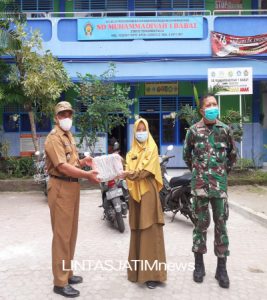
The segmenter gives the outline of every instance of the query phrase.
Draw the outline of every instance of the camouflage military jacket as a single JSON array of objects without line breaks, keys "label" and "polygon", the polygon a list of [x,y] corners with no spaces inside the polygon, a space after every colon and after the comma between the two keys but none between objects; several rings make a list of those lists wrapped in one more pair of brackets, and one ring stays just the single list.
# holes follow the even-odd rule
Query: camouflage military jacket
[{"label": "camouflage military jacket", "polygon": [[191,186],[193,195],[198,196],[225,198],[227,197],[227,176],[236,160],[236,149],[232,134],[229,127],[223,123],[217,120],[215,124],[211,127],[206,126],[203,120],[195,124],[188,129],[185,140],[183,151],[183,157],[186,164],[192,172],[192,177]]}]

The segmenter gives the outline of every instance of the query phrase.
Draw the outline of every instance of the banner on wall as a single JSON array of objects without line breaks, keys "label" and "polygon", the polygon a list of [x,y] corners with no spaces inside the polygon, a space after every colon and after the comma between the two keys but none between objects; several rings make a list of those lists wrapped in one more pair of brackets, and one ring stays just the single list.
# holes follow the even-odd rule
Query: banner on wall
[{"label": "banner on wall", "polygon": [[258,54],[267,53],[267,34],[264,34],[252,36],[238,36],[230,35],[213,31],[211,31],[211,37],[212,55],[215,56],[225,57],[228,56],[239,56],[254,55]]},{"label": "banner on wall", "polygon": [[159,95],[157,96],[164,95],[178,95],[178,82],[158,82],[154,83],[148,82],[149,83],[145,83],[145,95]]},{"label": "banner on wall", "polygon": [[232,10],[243,9],[243,0],[215,0],[215,9],[218,10]]},{"label": "banner on wall", "polygon": [[78,40],[123,40],[146,39],[184,39],[203,38],[203,17],[198,16],[190,17],[164,16],[166,17],[120,17],[114,18],[110,17],[104,18],[82,18],[77,20],[78,32]]},{"label": "banner on wall", "polygon": [[252,82],[253,80],[252,71],[252,67],[246,68],[208,68],[208,88],[211,89],[217,88],[221,91],[215,94],[219,95],[236,95],[249,94],[253,94],[253,86]]},{"label": "banner on wall", "polygon": [[[32,134],[21,134],[20,137],[20,156],[31,156],[35,151],[32,138]],[[44,145],[47,135],[43,135],[37,134],[38,143],[40,152],[43,152],[44,150]]]}]

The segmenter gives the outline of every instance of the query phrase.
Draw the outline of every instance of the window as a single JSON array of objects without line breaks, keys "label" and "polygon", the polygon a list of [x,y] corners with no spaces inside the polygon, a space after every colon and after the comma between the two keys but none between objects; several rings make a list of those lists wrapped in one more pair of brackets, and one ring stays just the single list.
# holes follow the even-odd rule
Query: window
[{"label": "window", "polygon": [[194,10],[198,10],[205,9],[205,0],[145,0],[147,1],[139,0],[135,0],[135,10],[174,10],[172,9],[178,10],[176,9],[183,10],[189,10],[187,9]]},{"label": "window", "polygon": [[[28,113],[26,112],[4,112],[3,115],[3,123],[4,131],[7,132],[29,132],[31,131],[31,127]],[[42,114],[37,114],[36,127],[36,131],[39,132],[49,132],[51,129],[51,122],[50,118]]]},{"label": "window", "polygon": [[19,10],[24,11],[45,11],[43,12],[53,11],[54,3],[54,1],[52,0],[15,0],[15,2]]},{"label": "window", "polygon": [[160,118],[160,114],[158,113],[149,113],[147,114],[141,114],[141,116],[145,118],[148,121],[149,127],[150,132],[154,139],[159,149],[160,143],[160,133],[159,128]]},{"label": "window", "polygon": [[74,0],[74,11],[89,11],[93,10],[106,11],[104,10],[113,11],[127,11],[128,9],[128,0]]},{"label": "window", "polygon": [[164,96],[161,97],[151,96],[139,97],[139,114],[147,120],[151,129],[151,133],[156,142],[159,147],[161,143],[162,144],[181,144],[183,143],[188,125],[185,121],[181,120],[174,122],[171,115],[172,112],[177,112],[182,106],[188,104],[194,106],[193,97]]},{"label": "window", "polygon": [[3,118],[3,127],[5,132],[18,132],[19,130],[19,119],[14,116],[14,114],[10,113],[4,113]]}]

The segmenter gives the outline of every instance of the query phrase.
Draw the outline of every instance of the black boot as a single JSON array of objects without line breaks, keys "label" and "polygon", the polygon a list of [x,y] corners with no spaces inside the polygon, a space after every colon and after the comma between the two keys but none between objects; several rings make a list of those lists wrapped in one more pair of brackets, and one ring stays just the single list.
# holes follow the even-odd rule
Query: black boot
[{"label": "black boot", "polygon": [[199,283],[203,282],[203,278],[205,275],[205,268],[203,260],[203,254],[199,253],[194,253],[195,257],[195,269],[193,273],[193,277],[194,281]]},{"label": "black boot", "polygon": [[220,286],[223,288],[229,288],[230,283],[226,268],[226,257],[220,258],[218,257],[216,273],[215,277],[218,281]]}]

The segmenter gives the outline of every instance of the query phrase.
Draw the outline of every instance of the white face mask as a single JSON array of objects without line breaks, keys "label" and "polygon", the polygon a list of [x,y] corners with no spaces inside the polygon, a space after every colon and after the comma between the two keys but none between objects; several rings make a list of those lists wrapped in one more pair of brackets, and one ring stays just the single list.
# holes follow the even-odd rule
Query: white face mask
[{"label": "white face mask", "polygon": [[146,131],[139,131],[141,132],[136,132],[135,136],[138,141],[142,143],[145,142],[148,138],[148,132]]},{"label": "white face mask", "polygon": [[72,125],[72,119],[68,118],[63,118],[65,119],[60,119],[59,122],[59,126],[65,131],[69,131],[71,129]]}]

